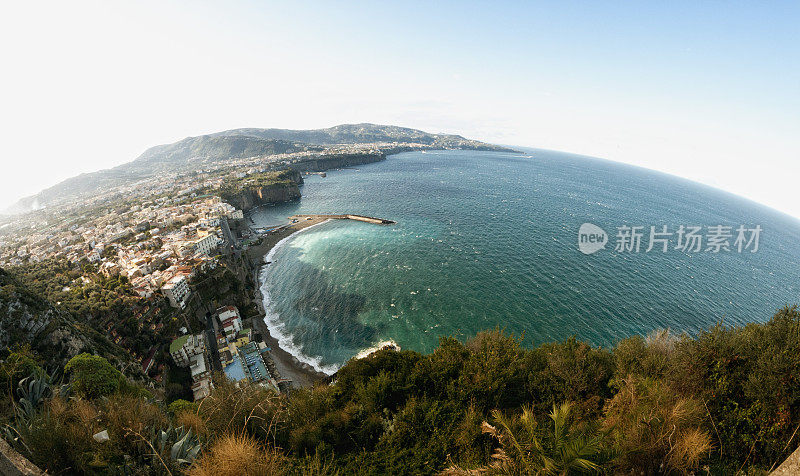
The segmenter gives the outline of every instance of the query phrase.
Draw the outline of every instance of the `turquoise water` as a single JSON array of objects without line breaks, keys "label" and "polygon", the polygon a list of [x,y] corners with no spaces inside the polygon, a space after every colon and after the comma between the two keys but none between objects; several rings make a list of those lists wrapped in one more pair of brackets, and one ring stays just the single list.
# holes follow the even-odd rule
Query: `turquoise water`
[{"label": "turquoise water", "polygon": [[[621,338],[663,327],[694,333],[721,320],[733,325],[768,320],[777,308],[800,301],[800,221],[730,194],[671,176],[603,160],[532,149],[527,155],[468,151],[414,152],[392,156],[383,162],[307,177],[301,201],[257,209],[250,215],[257,227],[285,223],[287,216],[298,213],[356,213],[397,220],[397,226],[380,226],[351,221],[329,221],[291,236],[274,249],[261,275],[269,324],[285,348],[317,368],[330,372],[364,349],[391,339],[403,348],[427,352],[436,347],[439,335],[467,339],[482,330],[499,327],[522,336],[531,345],[575,335],[596,345],[612,345]],[[666,225],[674,232],[681,225],[762,227],[758,252],[684,253],[677,250],[646,252],[650,227]],[[583,222],[595,223],[609,234],[610,245],[593,255],[579,252],[577,230]],[[646,226],[641,253],[619,253],[613,250],[618,226]]]}]

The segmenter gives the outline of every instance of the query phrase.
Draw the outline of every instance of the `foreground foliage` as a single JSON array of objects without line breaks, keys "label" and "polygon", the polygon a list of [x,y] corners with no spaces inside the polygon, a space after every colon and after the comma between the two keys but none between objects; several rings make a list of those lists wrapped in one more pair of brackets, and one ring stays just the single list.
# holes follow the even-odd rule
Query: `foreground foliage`
[{"label": "foreground foliage", "polygon": [[[0,367],[4,388],[17,388],[8,395],[5,436],[25,455],[54,474],[183,473],[196,474],[534,474],[661,474],[767,472],[798,446],[800,421],[800,317],[796,308],[783,308],[767,323],[730,328],[719,325],[692,338],[661,331],[644,338],[636,336],[619,342],[614,349],[598,349],[573,339],[529,349],[520,346],[519,340],[500,331],[484,332],[465,343],[446,337],[431,355],[385,350],[345,365],[330,383],[280,396],[256,385],[237,386],[217,375],[213,395],[196,404],[180,401],[168,406],[137,390],[121,375],[107,370],[100,357],[79,355],[66,371],[67,392],[56,384],[32,383],[34,378],[47,378],[34,360],[23,352],[9,357]],[[109,440],[101,443],[92,437],[105,429]],[[88,377],[83,369],[97,369]]]}]

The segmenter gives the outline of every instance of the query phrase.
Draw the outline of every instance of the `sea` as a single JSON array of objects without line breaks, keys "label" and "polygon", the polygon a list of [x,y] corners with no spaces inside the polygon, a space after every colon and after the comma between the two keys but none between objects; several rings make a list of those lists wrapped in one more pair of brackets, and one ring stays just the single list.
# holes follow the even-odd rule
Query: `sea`
[{"label": "sea", "polygon": [[[300,201],[257,208],[249,213],[248,222],[256,228],[285,224],[291,214],[360,214],[394,220],[396,225],[385,226],[348,220],[330,220],[289,236],[270,251],[260,275],[267,325],[285,349],[322,372],[331,374],[360,352],[389,343],[420,352],[431,352],[444,335],[467,341],[482,330],[501,329],[522,339],[525,346],[574,337],[605,348],[631,335],[644,335],[661,328],[693,335],[716,324],[735,325],[767,321],[781,307],[800,303],[800,220],[735,195],[674,176],[601,159],[537,149],[524,149],[522,153],[479,152],[462,150],[414,152],[392,155],[382,162],[306,176]],[[579,228],[588,222],[606,234],[605,245],[588,255],[579,248]]]}]

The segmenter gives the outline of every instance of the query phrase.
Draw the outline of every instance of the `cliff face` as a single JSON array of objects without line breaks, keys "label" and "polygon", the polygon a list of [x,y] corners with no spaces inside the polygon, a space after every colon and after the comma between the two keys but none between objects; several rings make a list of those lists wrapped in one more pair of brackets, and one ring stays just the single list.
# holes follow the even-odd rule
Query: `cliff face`
[{"label": "cliff face", "polygon": [[224,200],[234,206],[245,211],[257,206],[261,205],[286,202],[296,200],[301,197],[299,187],[303,182],[302,176],[298,170],[289,169],[285,171],[280,172],[280,176],[276,178],[278,182],[265,185],[257,185],[245,188],[233,193],[223,195]]},{"label": "cliff face", "polygon": [[242,191],[233,197],[229,197],[226,201],[232,205],[245,211],[260,205],[286,202],[299,199],[301,195],[298,184],[282,184],[280,185],[273,185]]},{"label": "cliff face", "polygon": [[60,311],[47,301],[29,290],[0,267],[0,349],[16,343],[26,343],[49,364],[64,364],[70,358],[82,352],[87,352],[107,355],[112,346],[108,341],[94,332],[79,325],[71,317]]},{"label": "cliff face", "polygon": [[276,183],[265,185],[245,185],[235,193],[223,192],[222,197],[227,203],[245,211],[257,206],[292,201],[301,198],[301,193],[299,187],[303,182],[301,172],[318,172],[338,168],[348,167],[377,162],[385,159],[386,155],[380,151],[371,153],[337,154],[326,155],[296,162],[288,169],[280,172],[274,179]]},{"label": "cliff face", "polygon": [[346,154],[339,154],[329,155],[313,159],[305,160],[292,165],[293,169],[303,172],[307,171],[312,172],[319,172],[331,169],[355,166],[382,161],[387,157],[383,152],[376,152],[374,153]]}]

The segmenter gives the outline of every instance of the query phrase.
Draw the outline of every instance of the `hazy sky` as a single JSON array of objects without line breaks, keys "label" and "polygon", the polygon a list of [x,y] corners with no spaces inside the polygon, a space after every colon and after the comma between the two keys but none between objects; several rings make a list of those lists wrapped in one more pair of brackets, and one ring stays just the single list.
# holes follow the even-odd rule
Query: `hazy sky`
[{"label": "hazy sky", "polygon": [[714,185],[800,217],[800,2],[488,2],[484,3],[389,2],[163,2],[6,2],[0,15],[0,126],[2,158],[0,208],[68,177],[130,161],[148,147],[194,135],[238,127],[315,128],[357,122],[395,124],[502,143],[568,151],[640,165]]}]

